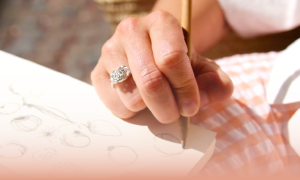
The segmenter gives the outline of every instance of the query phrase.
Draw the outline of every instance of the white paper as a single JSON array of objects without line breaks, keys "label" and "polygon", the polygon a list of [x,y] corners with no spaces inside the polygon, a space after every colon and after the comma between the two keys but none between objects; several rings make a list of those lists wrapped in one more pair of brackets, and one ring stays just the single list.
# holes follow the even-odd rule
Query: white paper
[{"label": "white paper", "polygon": [[271,73],[270,79],[267,85],[267,99],[270,104],[274,104],[289,103],[296,102],[300,100],[300,92],[299,94],[300,82],[300,39],[298,39],[280,54],[275,61],[275,63]]},{"label": "white paper", "polygon": [[[267,86],[267,99],[269,103],[274,104],[284,104],[296,102],[300,102],[300,39],[298,39],[285,50],[281,53],[275,61],[275,64],[270,77],[270,80]],[[284,135],[289,141],[291,145],[300,157],[300,130],[299,132],[300,126],[300,111],[298,110],[292,117],[289,121],[286,128],[284,130]]]},{"label": "white paper", "polygon": [[[212,144],[215,139],[215,133],[196,126],[191,125],[187,150],[181,149],[178,123],[164,125],[157,122],[149,111],[145,110],[126,122],[114,116],[100,101],[92,86],[46,68],[14,56],[0,51],[0,163],[5,167],[25,177],[34,175],[38,176],[53,175],[58,177],[71,174],[77,177],[89,177],[108,178],[124,174],[171,161],[183,167],[194,167],[200,162],[205,153],[213,152]],[[178,175],[183,177],[187,175],[188,171],[182,167],[182,171],[178,170]]]}]

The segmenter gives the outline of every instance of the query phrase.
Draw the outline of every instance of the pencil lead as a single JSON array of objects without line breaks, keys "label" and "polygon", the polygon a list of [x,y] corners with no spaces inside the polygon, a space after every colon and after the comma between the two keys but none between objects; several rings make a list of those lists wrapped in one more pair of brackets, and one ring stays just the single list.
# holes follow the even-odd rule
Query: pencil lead
[{"label": "pencil lead", "polygon": [[184,148],[185,150],[185,145],[186,145],[185,141],[182,140],[181,142],[183,150]]}]

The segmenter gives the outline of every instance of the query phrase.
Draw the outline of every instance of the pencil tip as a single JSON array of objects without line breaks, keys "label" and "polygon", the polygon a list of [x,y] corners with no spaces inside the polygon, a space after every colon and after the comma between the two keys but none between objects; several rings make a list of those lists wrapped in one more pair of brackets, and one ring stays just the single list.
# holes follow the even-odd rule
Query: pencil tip
[{"label": "pencil tip", "polygon": [[184,149],[185,149],[185,145],[186,145],[185,141],[181,141],[182,147]]}]

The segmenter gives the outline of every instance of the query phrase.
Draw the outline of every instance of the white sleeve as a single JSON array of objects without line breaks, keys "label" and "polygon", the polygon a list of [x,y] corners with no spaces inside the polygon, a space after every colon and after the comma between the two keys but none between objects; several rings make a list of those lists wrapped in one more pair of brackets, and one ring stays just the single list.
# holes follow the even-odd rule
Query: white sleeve
[{"label": "white sleeve", "polygon": [[251,37],[266,34],[280,32],[290,30],[300,25],[300,0],[218,0],[222,9],[223,9],[226,19],[230,27],[238,34],[243,37]]}]

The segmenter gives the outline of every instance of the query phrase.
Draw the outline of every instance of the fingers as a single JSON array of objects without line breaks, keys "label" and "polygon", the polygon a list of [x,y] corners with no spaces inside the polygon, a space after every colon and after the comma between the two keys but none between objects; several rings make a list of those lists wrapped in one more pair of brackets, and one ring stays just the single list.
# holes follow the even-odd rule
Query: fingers
[{"label": "fingers", "polygon": [[95,69],[92,71],[91,76],[92,81],[93,85],[94,86],[97,93],[102,101],[106,106],[106,107],[112,111],[112,113],[119,117],[123,119],[127,119],[135,115],[136,113],[129,110],[122,102],[118,94],[115,89],[111,88],[110,84],[109,75],[103,65],[101,59],[100,60]]},{"label": "fingers", "polygon": [[[194,57],[191,64],[187,55],[187,48],[185,44],[181,27],[175,18],[167,13],[158,11],[151,14],[143,18],[130,18],[121,22],[117,28],[114,36],[102,47],[102,54],[98,64],[92,74],[92,81],[100,98],[109,109],[117,116],[121,118],[126,119],[136,114],[136,112],[148,107],[157,120],[163,123],[169,123],[178,120],[180,115],[189,116],[196,114],[199,108],[219,101],[228,98],[234,89],[228,76],[221,70],[217,64],[210,60],[197,56]],[[120,66],[129,66],[133,75],[123,82],[115,84],[115,88],[111,88],[109,77],[112,72]]]},{"label": "fingers", "polygon": [[234,88],[233,84],[229,77],[226,73],[222,71],[220,67],[213,61],[196,54],[195,53],[192,57],[192,64],[195,74],[199,90],[200,98],[200,107],[204,107],[227,99],[232,95]]},{"label": "fingers", "polygon": [[[142,98],[145,103],[157,120],[163,123],[169,123],[177,120],[180,115],[178,109],[177,104],[168,81],[163,73],[159,69],[156,64],[154,58],[151,43],[148,32],[147,27],[140,19],[136,18],[130,18],[120,24],[116,33],[118,37],[118,33],[125,51],[129,65],[131,69],[133,78],[137,86]],[[125,32],[126,30],[127,36],[121,38],[121,37]]]},{"label": "fingers", "polygon": [[200,100],[198,88],[197,84],[191,65],[190,61],[187,55],[187,47],[184,40],[182,29],[178,21],[174,18],[168,14],[164,12],[155,12],[146,18],[153,19],[155,22],[148,28],[152,44],[152,48],[154,56],[155,62],[158,68],[166,77],[171,86],[176,99],[179,106],[181,115],[190,117],[197,113],[199,109],[200,105]]},{"label": "fingers", "polygon": [[[119,102],[125,105],[127,109],[133,112],[137,112],[142,110],[146,108],[146,106],[140,94],[132,77],[131,75],[126,81],[115,84],[114,86],[118,96],[120,97],[121,102]],[[119,41],[115,41],[115,38],[112,38],[112,39],[105,43],[105,44],[102,49],[102,56],[100,62],[102,59],[104,67],[108,74],[110,74],[119,67],[121,66],[125,66],[129,67],[128,60],[123,48]],[[109,76],[108,79],[109,81]]]}]

